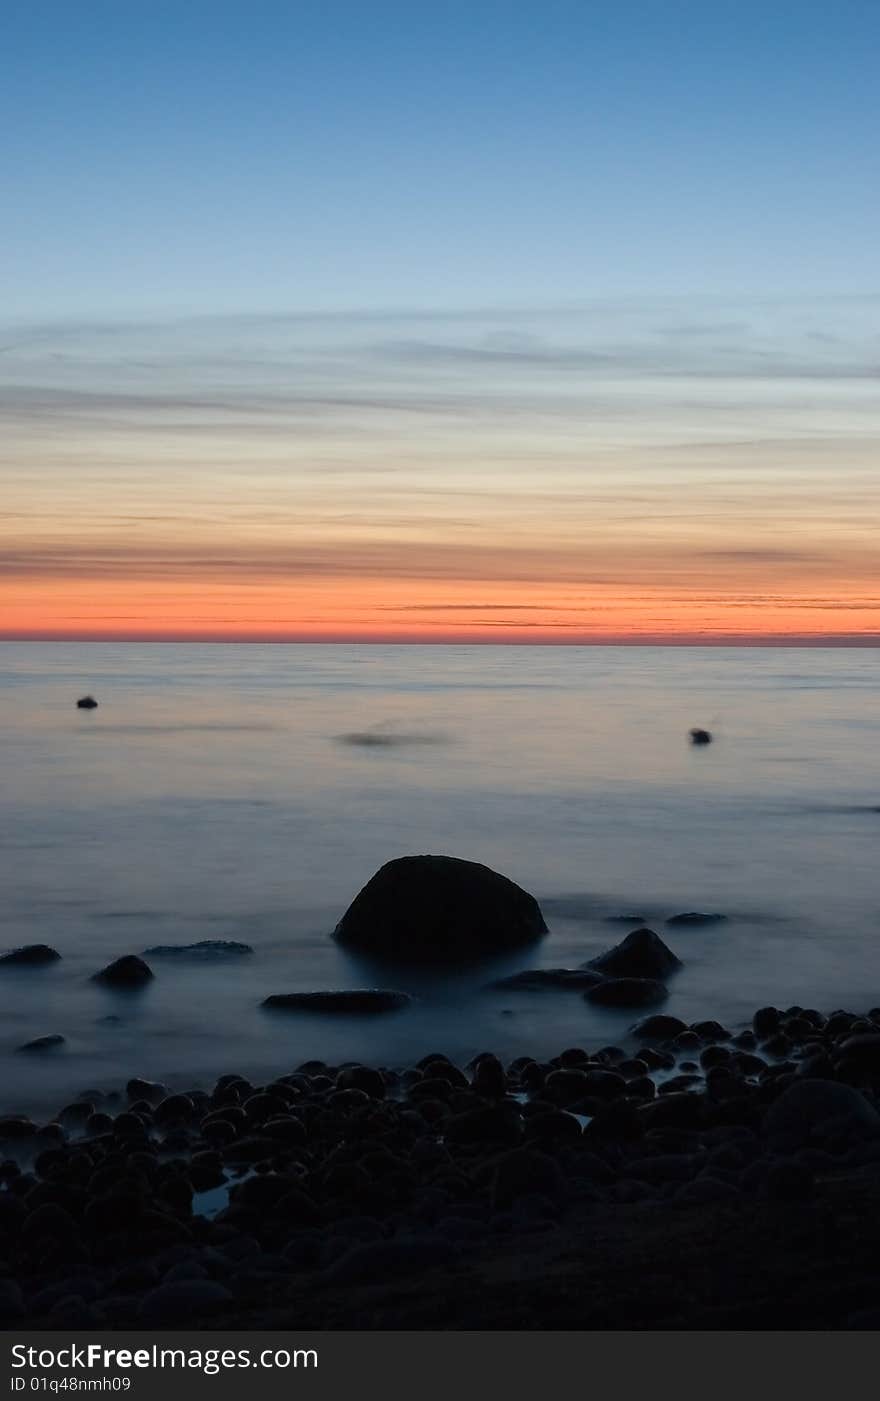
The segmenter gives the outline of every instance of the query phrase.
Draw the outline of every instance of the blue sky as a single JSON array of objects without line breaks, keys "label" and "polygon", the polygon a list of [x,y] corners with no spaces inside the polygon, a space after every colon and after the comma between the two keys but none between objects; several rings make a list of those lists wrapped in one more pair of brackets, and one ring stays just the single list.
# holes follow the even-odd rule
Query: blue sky
[{"label": "blue sky", "polygon": [[877,210],[880,6],[843,0],[655,0],[435,0],[275,3],[271,0],[5,0],[0,65],[0,177],[5,195],[0,309],[0,637],[209,636],[512,640],[880,640]]},{"label": "blue sky", "polygon": [[20,319],[370,308],[474,309],[486,306],[563,305],[604,296],[861,294],[876,289],[879,8],[873,4],[777,0],[699,3],[566,0],[448,3],[274,3],[6,0],[0,77],[4,214],[3,307]]}]

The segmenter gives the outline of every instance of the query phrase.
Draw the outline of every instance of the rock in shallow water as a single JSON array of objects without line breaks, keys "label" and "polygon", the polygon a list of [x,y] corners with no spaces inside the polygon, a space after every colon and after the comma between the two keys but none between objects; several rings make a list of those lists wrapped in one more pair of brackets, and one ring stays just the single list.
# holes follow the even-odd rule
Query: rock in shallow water
[{"label": "rock in shallow water", "polygon": [[342,943],[377,955],[414,962],[440,963],[472,960],[532,942],[548,931],[537,900],[512,881],[484,865],[446,856],[424,855],[394,859],[382,867],[359,893],[335,929],[335,937]]},{"label": "rock in shallow water", "polygon": [[131,988],[141,986],[150,981],[154,976],[148,965],[136,955],[127,955],[116,960],[94,975],[93,980],[112,987]]},{"label": "rock in shallow water", "polygon": [[191,944],[154,946],[144,950],[145,956],[192,956],[208,958],[215,957],[231,957],[252,954],[254,949],[246,943],[228,940],[204,940]]},{"label": "rock in shallow water", "polygon": [[618,945],[589,961],[585,966],[611,978],[661,979],[682,966],[678,958],[655,932],[646,927],[633,931]]},{"label": "rock in shallow water", "polygon": [[559,968],[557,969],[538,969],[526,970],[489,983],[485,985],[485,990],[540,990],[552,988],[582,989],[592,987],[602,980],[603,975],[594,970]]},{"label": "rock in shallow water", "polygon": [[665,1000],[668,995],[668,990],[662,982],[651,978],[607,978],[583,994],[586,1001],[600,1005],[615,1007],[635,1007],[655,1005]]},{"label": "rock in shallow water", "polygon": [[379,1013],[402,1009],[413,1001],[407,993],[384,989],[362,989],[360,990],[318,991],[271,995],[264,1000],[262,1005],[271,1009],[337,1013]]},{"label": "rock in shallow water", "polygon": [[639,1038],[645,1040],[666,1040],[671,1039],[688,1029],[686,1024],[680,1019],[667,1014],[655,1014],[644,1019],[633,1028],[634,1034]]},{"label": "rock in shallow water", "polygon": [[59,1034],[49,1034],[32,1040],[17,1047],[17,1052],[39,1053],[58,1048],[66,1042],[64,1036]]},{"label": "rock in shallow water", "polygon": [[20,947],[0,956],[0,966],[4,967],[19,966],[42,966],[59,960],[61,956],[56,950],[44,944],[33,944]]},{"label": "rock in shallow water", "polygon": [[719,913],[710,913],[695,911],[689,911],[670,916],[665,922],[668,927],[680,927],[684,928],[709,926],[725,921],[726,916]]}]

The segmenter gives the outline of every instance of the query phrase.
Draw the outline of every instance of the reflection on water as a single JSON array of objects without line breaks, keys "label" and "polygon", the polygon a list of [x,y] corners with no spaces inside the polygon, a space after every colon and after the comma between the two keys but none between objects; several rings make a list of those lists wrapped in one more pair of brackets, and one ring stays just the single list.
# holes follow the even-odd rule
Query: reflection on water
[{"label": "reflection on water", "polygon": [[[574,1044],[597,1045],[622,1034],[630,1017],[586,1005],[577,992],[484,994],[481,984],[527,966],[577,966],[623,935],[627,917],[657,925],[680,910],[720,911],[729,919],[713,928],[662,930],[686,964],[671,986],[670,1012],[732,1019],[767,1001],[821,1005],[879,1003],[875,951],[880,919],[876,856],[880,800],[876,650],[801,650],[1,644],[0,946],[44,941],[64,955],[51,969],[5,971],[0,982],[0,1060],[16,1070],[6,1101],[45,1102],[93,1083],[108,1086],[138,1072],[182,1083],[225,1070],[271,1074],[312,1056],[404,1063],[431,1050],[546,1054]],[[538,895],[552,932],[534,950],[441,980],[417,971],[377,969],[341,950],[328,935],[355,893],[384,860],[412,852],[444,852],[488,863]],[[373,984],[396,986],[417,996],[415,1007],[391,1019],[268,1018],[258,1007],[268,993]],[[119,954],[207,939],[241,941],[255,948],[247,960],[163,959],[144,995],[129,1000],[91,983],[89,975]],[[11,1061],[13,1046],[56,1031],[68,1039],[51,1063]],[[714,744],[695,750],[687,734],[699,722],[712,727]],[[73,704],[89,690],[99,709],[80,719]]]}]

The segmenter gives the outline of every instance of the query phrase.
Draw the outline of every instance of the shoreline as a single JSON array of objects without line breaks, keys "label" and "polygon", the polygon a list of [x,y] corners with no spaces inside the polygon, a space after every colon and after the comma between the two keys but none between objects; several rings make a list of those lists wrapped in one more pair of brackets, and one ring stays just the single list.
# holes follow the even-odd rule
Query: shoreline
[{"label": "shoreline", "polygon": [[[746,1282],[761,1273],[764,1235],[796,1217],[805,1242],[788,1256],[802,1275],[807,1255],[815,1270],[830,1248],[823,1221],[858,1217],[857,1236],[873,1240],[880,1189],[880,1008],[859,1014],[761,1008],[742,1031],[655,1014],[617,1045],[591,1052],[575,1046],[542,1063],[523,1055],[504,1065],[489,1052],[462,1069],[439,1052],[402,1071],[311,1061],[260,1086],[227,1073],[209,1090],[169,1093],[164,1086],[133,1079],[119,1097],[81,1098],[59,1109],[48,1124],[0,1114],[0,1224],[9,1243],[0,1265],[0,1319],[39,1327],[268,1326],[295,1305],[317,1327],[509,1327],[698,1327],[705,1303],[671,1290],[669,1324],[641,1303],[643,1277],[669,1278],[668,1249],[689,1252],[701,1236],[709,1263],[720,1238],[728,1240],[709,1272],[707,1299],[720,1289],[733,1311],[751,1308]],[[870,1292],[860,1249],[840,1256],[814,1303],[823,1327],[857,1327],[859,1312],[880,1306],[880,1289]],[[554,1277],[559,1284],[555,1324],[548,1313]],[[457,1298],[425,1321],[452,1287]],[[620,1299],[603,1294],[609,1270]]]}]

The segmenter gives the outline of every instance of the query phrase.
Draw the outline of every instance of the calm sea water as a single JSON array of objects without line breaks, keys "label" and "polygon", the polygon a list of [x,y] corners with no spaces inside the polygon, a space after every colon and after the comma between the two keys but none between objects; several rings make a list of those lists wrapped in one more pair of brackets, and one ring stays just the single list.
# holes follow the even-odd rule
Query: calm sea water
[{"label": "calm sea water", "polygon": [[[465,1059],[483,1049],[539,1055],[622,1037],[634,1016],[590,1008],[577,993],[486,993],[483,982],[519,967],[576,965],[623,936],[609,917],[639,913],[658,929],[677,910],[724,912],[727,923],[703,930],[665,932],[686,967],[673,981],[668,1011],[736,1022],[762,1003],[866,1007],[880,1003],[880,655],[870,650],[1,644],[0,649],[0,921],[0,947],[46,941],[64,955],[52,968],[4,972],[0,981],[2,1108],[56,1106],[86,1087],[113,1088],[135,1072],[185,1086],[230,1069],[253,1075],[280,1073],[310,1057],[403,1065],[435,1048]],[[552,932],[535,950],[453,978],[378,971],[338,949],[329,933],[358,889],[385,859],[416,851],[454,854],[488,863],[539,897]],[[381,1019],[269,1015],[258,1004],[270,992],[379,984],[418,993],[414,1009]],[[152,960],[158,978],[142,995],[119,995],[89,982],[89,974],[120,954],[203,939],[237,939],[253,945],[253,957],[223,962]],[[14,1054],[23,1040],[58,1032],[65,1048],[42,1057]],[[686,742],[691,725],[709,726],[717,741],[703,750]],[[89,690],[100,700],[97,712],[78,712],[74,700]]]}]

